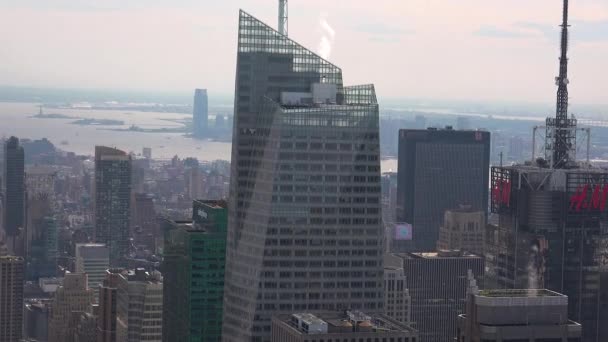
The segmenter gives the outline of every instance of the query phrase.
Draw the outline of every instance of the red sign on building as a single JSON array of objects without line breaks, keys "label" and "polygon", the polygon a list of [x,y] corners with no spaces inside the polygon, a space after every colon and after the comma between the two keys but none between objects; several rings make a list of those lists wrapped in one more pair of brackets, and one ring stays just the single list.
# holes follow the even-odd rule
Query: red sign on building
[{"label": "red sign on building", "polygon": [[570,198],[570,211],[580,212],[587,209],[588,211],[595,210],[604,211],[606,208],[606,204],[608,197],[608,185],[597,185],[593,186],[588,184],[583,186],[579,186],[574,194]]},{"label": "red sign on building", "polygon": [[511,186],[511,182],[508,180],[496,179],[495,185],[492,190],[492,198],[495,205],[509,207],[510,205]]}]

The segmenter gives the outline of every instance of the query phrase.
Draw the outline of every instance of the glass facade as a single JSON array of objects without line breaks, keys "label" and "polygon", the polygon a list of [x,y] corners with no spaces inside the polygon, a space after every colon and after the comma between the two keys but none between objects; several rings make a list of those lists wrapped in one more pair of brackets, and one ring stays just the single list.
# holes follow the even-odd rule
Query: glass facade
[{"label": "glass facade", "polygon": [[378,106],[373,85],[343,87],[341,69],[316,55],[246,13],[241,11],[240,16],[232,159],[223,331],[223,341],[270,341],[271,315],[304,311],[310,312],[343,309],[360,309],[368,312],[381,311],[383,306],[383,232],[381,220]]},{"label": "glass facade", "polygon": [[106,244],[110,251],[110,263],[111,267],[123,266],[128,252],[129,240],[131,190],[131,158],[125,152],[108,147],[96,146],[95,161],[95,242]]},{"label": "glass facade", "polygon": [[165,238],[165,250],[163,267],[164,285],[163,341],[208,342],[220,342],[221,338],[226,239],[227,219],[227,210],[225,202],[211,201],[195,201],[193,211],[194,222],[184,223],[173,222]]},{"label": "glass facade", "polygon": [[488,204],[490,141],[490,133],[483,131],[459,131],[448,128],[444,129],[409,130],[405,129],[399,131],[398,183],[397,196],[397,222],[405,222],[412,225],[412,240],[393,240],[391,252],[410,252],[415,251],[424,252],[436,250],[440,230],[446,210],[456,209],[463,204],[475,210],[486,211]]}]

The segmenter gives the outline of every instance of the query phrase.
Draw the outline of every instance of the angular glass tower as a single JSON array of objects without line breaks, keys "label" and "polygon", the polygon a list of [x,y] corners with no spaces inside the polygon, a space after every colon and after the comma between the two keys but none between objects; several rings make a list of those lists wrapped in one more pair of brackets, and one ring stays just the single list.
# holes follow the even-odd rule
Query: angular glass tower
[{"label": "angular glass tower", "polygon": [[383,230],[381,222],[379,140],[379,112],[373,85],[343,87],[341,69],[328,62],[241,10],[240,14],[230,195],[223,331],[223,341],[270,341],[271,315],[304,311],[309,312],[340,309],[360,309],[368,312],[383,311]]}]

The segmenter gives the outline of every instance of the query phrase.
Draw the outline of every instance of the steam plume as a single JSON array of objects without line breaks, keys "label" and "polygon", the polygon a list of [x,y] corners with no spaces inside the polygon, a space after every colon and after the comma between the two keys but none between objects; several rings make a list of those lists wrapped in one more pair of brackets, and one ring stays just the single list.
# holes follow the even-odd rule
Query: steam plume
[{"label": "steam plume", "polygon": [[319,43],[318,52],[320,56],[324,59],[329,59],[332,49],[332,45],[333,45],[336,33],[335,31],[328,22],[326,18],[327,16],[326,14],[322,14],[319,21],[319,25],[321,34],[321,39]]}]

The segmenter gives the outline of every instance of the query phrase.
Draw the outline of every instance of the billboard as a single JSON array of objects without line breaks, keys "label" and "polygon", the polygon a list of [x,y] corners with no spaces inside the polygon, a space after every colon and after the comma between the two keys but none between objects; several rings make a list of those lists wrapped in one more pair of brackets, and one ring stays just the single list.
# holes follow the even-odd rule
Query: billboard
[{"label": "billboard", "polygon": [[394,228],[394,240],[406,240],[408,241],[413,239],[413,228],[411,224],[407,223],[395,223]]}]

